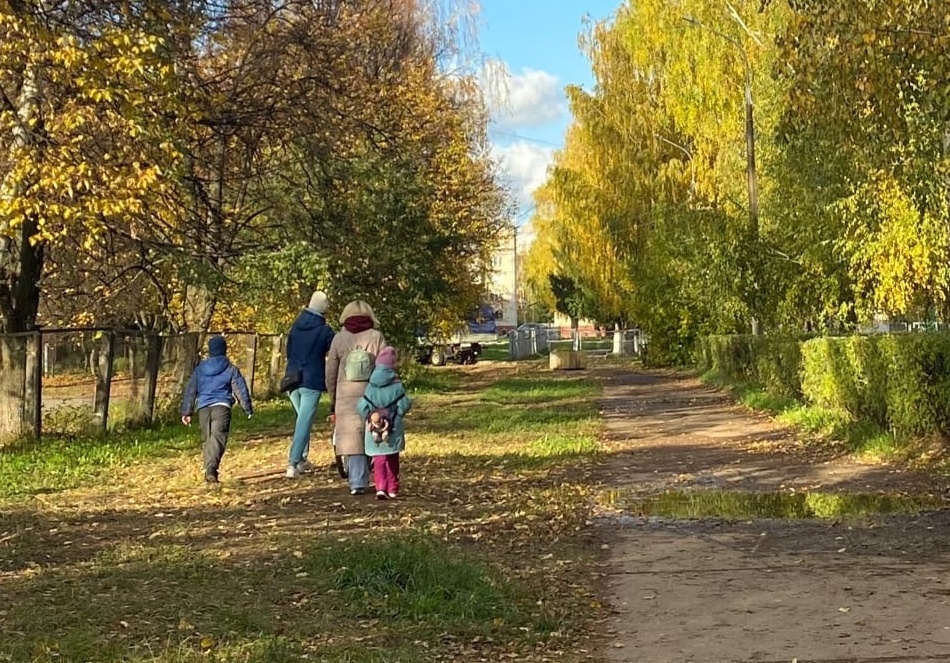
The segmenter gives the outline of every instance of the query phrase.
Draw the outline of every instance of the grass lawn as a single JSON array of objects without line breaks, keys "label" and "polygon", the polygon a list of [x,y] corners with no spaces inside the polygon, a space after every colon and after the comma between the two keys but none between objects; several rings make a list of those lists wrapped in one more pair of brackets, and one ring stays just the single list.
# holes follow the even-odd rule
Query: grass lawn
[{"label": "grass lawn", "polygon": [[353,663],[447,661],[578,661],[595,659],[597,646],[587,638],[604,612],[589,583],[599,550],[584,519],[595,492],[592,475],[599,448],[598,385],[579,376],[550,373],[537,362],[485,364],[418,371],[409,382],[415,405],[407,420],[408,448],[403,457],[401,498],[378,503],[372,496],[352,497],[330,466],[329,432],[321,416],[315,429],[310,456],[319,470],[296,481],[282,478],[293,417],[287,401],[259,404],[258,414],[248,421],[236,410],[231,442],[221,469],[222,484],[208,488],[201,482],[199,431],[177,425],[95,439],[49,440],[0,448],[0,661],[276,662],[304,660]]}]

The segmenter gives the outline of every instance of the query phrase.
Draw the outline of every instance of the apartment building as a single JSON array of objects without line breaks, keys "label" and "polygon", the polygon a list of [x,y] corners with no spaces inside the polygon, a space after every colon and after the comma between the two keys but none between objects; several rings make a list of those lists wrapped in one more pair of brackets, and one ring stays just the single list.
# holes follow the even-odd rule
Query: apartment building
[{"label": "apartment building", "polygon": [[489,279],[489,302],[496,311],[501,314],[495,322],[501,330],[515,328],[518,324],[518,254],[519,250],[517,232],[514,227],[503,236],[492,257],[492,272]]}]

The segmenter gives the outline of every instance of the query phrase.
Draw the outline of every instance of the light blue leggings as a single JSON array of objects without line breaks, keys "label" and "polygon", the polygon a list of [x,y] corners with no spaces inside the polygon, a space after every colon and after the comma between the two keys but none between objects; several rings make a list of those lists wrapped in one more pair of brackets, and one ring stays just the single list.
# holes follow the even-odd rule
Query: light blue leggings
[{"label": "light blue leggings", "polygon": [[300,387],[290,393],[289,398],[297,414],[293,438],[289,454],[289,464],[295,466],[307,458],[309,450],[312,424],[316,413],[322,392],[318,390],[305,387]]}]

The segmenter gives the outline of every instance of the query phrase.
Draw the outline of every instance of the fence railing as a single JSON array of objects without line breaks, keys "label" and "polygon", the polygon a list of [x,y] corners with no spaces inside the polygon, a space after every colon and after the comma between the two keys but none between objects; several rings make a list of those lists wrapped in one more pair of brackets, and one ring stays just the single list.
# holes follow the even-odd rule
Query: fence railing
[{"label": "fence railing", "polygon": [[569,349],[595,354],[638,357],[642,352],[647,339],[640,329],[618,330],[602,333],[594,331],[586,332],[573,329],[569,337],[563,338],[559,329],[530,328],[526,330],[509,332],[509,359],[518,360],[548,352],[554,348]]},{"label": "fence railing", "polygon": [[[183,389],[202,353],[206,334],[192,333],[169,335],[146,331],[81,328],[77,329],[43,329],[33,332],[0,336],[0,440],[49,435],[71,435],[107,432],[110,428],[148,424],[159,418],[176,416]],[[284,368],[284,335],[268,335],[249,332],[226,332],[229,359],[240,368],[256,400],[276,395]]]}]

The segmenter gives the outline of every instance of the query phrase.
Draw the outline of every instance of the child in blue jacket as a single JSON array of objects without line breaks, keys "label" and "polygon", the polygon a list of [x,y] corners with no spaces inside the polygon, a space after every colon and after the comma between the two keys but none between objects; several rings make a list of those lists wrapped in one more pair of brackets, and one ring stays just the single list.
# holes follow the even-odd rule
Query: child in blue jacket
[{"label": "child in blue jacket", "polygon": [[196,406],[203,443],[204,480],[209,483],[217,483],[219,466],[226,448],[230,427],[232,408],[236,399],[249,418],[253,413],[251,398],[245,379],[238,368],[230,362],[226,354],[226,340],[221,336],[214,336],[208,340],[208,357],[200,362],[192,373],[185,389],[181,406],[181,419],[183,424],[190,425]]},{"label": "child in blue jacket", "polygon": [[[363,396],[356,405],[366,424],[364,440],[366,455],[371,457],[377,499],[384,500],[398,497],[399,489],[399,455],[405,446],[404,417],[411,407],[412,403],[395,370],[397,359],[396,350],[391,346],[385,346],[378,352],[373,370]],[[375,421],[370,418],[376,414]]]}]

